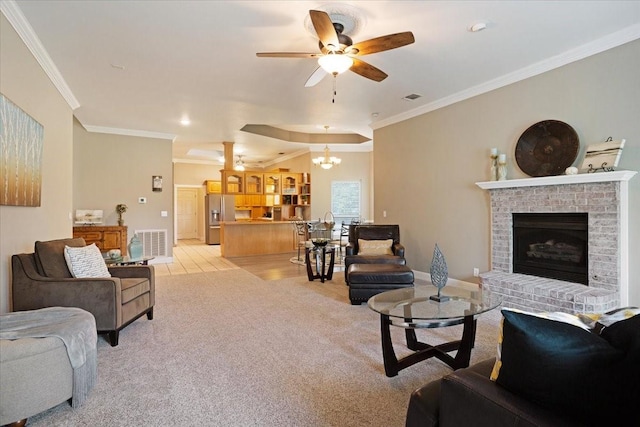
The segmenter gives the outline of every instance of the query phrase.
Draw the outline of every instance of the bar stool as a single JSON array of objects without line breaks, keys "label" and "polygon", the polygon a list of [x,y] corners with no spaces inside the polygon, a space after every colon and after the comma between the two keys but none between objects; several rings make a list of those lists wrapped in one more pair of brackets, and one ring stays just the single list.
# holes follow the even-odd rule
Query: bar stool
[{"label": "bar stool", "polygon": [[297,261],[302,261],[301,256],[301,248],[304,248],[305,244],[308,239],[308,226],[306,222],[300,219],[296,219],[294,222],[295,232],[296,234],[297,248],[298,253],[297,257]]}]

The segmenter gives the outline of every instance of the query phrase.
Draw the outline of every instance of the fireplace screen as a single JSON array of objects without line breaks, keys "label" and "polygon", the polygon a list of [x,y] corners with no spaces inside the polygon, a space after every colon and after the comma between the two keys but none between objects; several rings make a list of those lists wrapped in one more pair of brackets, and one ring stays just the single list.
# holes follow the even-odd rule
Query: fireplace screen
[{"label": "fireplace screen", "polygon": [[587,243],[588,213],[513,213],[513,272],[563,280],[588,285],[588,247]]}]

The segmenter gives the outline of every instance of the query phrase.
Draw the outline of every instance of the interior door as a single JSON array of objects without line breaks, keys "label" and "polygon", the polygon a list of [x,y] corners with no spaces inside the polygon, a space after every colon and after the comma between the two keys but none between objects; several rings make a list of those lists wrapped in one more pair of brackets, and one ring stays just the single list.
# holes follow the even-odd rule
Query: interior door
[{"label": "interior door", "polygon": [[198,188],[178,188],[177,201],[177,239],[196,239],[198,230],[197,221],[197,204]]}]

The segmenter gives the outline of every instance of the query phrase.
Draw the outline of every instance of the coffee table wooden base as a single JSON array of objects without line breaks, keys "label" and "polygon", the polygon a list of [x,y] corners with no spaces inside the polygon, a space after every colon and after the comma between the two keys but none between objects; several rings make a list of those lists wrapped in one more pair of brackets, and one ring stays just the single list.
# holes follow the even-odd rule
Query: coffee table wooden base
[{"label": "coffee table wooden base", "polygon": [[[470,315],[460,318],[437,323],[411,326],[404,326],[407,343],[407,347],[416,352],[398,360],[392,345],[390,327],[393,323],[388,315],[381,314],[381,326],[382,348],[385,372],[388,377],[396,377],[399,371],[429,358],[436,357],[454,369],[469,367],[471,351],[475,343],[476,327],[477,322],[474,316]],[[422,342],[418,341],[415,332],[415,328],[428,328],[452,326],[463,324],[463,331],[461,340],[454,341],[433,346]],[[446,353],[457,350],[456,357],[452,356]]]}]

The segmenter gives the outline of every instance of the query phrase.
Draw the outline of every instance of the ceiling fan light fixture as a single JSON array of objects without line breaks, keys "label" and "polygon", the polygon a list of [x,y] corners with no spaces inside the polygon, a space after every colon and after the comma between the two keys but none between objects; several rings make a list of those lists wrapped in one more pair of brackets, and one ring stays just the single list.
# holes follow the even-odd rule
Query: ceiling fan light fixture
[{"label": "ceiling fan light fixture", "polygon": [[318,63],[327,73],[335,75],[340,74],[348,70],[353,64],[353,59],[346,55],[338,53],[331,53],[333,54],[324,55],[318,59]]},{"label": "ceiling fan light fixture", "polygon": [[239,171],[245,171],[244,161],[242,159],[243,156],[242,155],[238,155],[238,160],[236,161],[234,166],[234,170]]}]

